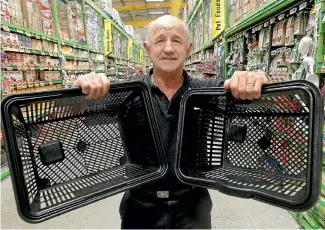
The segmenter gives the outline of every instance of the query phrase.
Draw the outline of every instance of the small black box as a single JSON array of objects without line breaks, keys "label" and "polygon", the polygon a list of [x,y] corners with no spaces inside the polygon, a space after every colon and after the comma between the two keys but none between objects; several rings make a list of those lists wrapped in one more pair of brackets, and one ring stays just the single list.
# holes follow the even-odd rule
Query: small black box
[{"label": "small black box", "polygon": [[53,140],[53,141],[45,143],[39,146],[39,152],[41,160],[44,165],[48,165],[63,161],[65,157],[63,147],[61,142],[57,140]]}]

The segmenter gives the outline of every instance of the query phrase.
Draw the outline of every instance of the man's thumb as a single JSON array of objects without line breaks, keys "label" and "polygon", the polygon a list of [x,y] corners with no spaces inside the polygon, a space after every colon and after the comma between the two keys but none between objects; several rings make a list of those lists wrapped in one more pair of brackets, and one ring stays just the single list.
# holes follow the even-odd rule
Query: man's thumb
[{"label": "man's thumb", "polygon": [[231,79],[229,79],[225,81],[224,84],[224,88],[227,90],[231,89],[230,88]]}]

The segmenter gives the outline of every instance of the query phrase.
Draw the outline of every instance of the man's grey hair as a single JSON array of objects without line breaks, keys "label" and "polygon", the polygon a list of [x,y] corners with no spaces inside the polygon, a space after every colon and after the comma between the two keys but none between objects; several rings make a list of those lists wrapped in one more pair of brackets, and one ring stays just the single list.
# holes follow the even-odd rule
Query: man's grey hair
[{"label": "man's grey hair", "polygon": [[[165,15],[161,17],[160,17],[153,21],[149,23],[148,27],[147,25],[146,34],[146,38],[145,43],[146,41],[147,45],[150,45],[150,38],[149,38],[154,25],[156,24],[158,19],[160,19],[164,17],[174,17],[170,15]],[[183,23],[184,27],[185,35],[186,35],[187,45],[189,45],[191,41],[189,29],[186,23]]]}]

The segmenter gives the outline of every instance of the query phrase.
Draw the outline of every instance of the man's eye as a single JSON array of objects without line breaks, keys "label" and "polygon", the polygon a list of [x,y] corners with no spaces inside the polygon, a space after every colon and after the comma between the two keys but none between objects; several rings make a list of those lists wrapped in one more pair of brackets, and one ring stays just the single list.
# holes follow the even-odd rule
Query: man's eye
[{"label": "man's eye", "polygon": [[164,40],[160,40],[156,41],[156,43],[162,43],[163,41]]},{"label": "man's eye", "polygon": [[175,40],[172,42],[181,43],[181,41],[179,40]]}]

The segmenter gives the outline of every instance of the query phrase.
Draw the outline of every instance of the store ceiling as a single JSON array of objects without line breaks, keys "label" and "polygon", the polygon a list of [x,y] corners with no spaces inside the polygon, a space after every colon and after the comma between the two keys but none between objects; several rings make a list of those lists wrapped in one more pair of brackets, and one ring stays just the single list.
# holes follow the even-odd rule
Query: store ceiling
[{"label": "store ceiling", "polygon": [[142,28],[146,26],[153,20],[163,15],[170,14],[182,18],[184,8],[187,0],[113,0],[113,6],[119,13],[121,18],[125,25],[131,25],[135,27],[135,29]]}]

